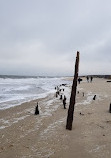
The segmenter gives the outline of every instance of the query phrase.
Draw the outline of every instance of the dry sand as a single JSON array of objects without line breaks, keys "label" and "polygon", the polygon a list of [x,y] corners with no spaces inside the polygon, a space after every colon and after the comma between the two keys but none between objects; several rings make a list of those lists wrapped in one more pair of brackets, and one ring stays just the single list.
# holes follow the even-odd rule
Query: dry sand
[{"label": "dry sand", "polygon": [[[110,158],[111,156],[111,113],[108,112],[111,99],[111,83],[107,83],[105,79],[94,79],[92,83],[87,83],[85,78],[78,86],[78,90],[75,109],[73,125],[72,131],[66,130],[65,128],[66,124],[67,112],[69,103],[70,87],[65,87],[65,92],[67,99],[67,109],[63,109],[63,105],[60,99],[55,97],[55,94],[50,94],[45,98],[25,103],[19,106],[14,107],[9,109],[0,111],[0,119],[1,123],[0,136],[0,143],[1,141],[0,150],[0,158],[75,158]],[[34,112],[37,101],[39,102],[40,115],[34,115]],[[97,95],[96,100],[92,100],[94,95]],[[84,97],[82,96],[84,91]]]}]

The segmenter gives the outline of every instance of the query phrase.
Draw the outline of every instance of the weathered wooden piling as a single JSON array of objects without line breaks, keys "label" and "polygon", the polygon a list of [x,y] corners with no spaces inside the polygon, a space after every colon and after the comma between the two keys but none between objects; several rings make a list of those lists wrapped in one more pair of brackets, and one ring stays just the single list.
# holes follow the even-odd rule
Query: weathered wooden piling
[{"label": "weathered wooden piling", "polygon": [[58,93],[56,91],[56,97],[58,97]]},{"label": "weathered wooden piling", "polygon": [[109,111],[111,114],[111,104],[110,102]]},{"label": "weathered wooden piling", "polygon": [[62,100],[62,95],[60,95],[60,100]]},{"label": "weathered wooden piling", "polygon": [[79,53],[77,50],[77,53],[75,65],[75,70],[73,82],[72,87],[71,95],[70,99],[70,103],[68,111],[67,121],[66,125],[66,129],[71,130],[72,130],[73,115],[74,111],[75,101],[76,96],[77,82],[78,77],[79,63]]},{"label": "weathered wooden piling", "polygon": [[66,96],[64,95],[63,103],[64,107],[65,110],[66,108]]},{"label": "weathered wooden piling", "polygon": [[96,95],[94,95],[93,100],[95,100],[96,99]]},{"label": "weathered wooden piling", "polygon": [[37,105],[35,109],[35,115],[38,115],[39,113],[38,106],[38,102]]}]

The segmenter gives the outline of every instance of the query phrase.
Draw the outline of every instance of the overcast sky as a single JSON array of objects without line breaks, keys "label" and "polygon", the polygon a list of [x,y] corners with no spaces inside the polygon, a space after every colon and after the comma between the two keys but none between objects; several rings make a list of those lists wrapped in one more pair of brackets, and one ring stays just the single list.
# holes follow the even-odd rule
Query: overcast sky
[{"label": "overcast sky", "polygon": [[79,73],[80,75],[89,74],[111,74],[111,0],[0,0],[0,74],[27,75],[73,75],[74,71],[74,67],[76,55],[76,51],[80,51],[80,64]]}]

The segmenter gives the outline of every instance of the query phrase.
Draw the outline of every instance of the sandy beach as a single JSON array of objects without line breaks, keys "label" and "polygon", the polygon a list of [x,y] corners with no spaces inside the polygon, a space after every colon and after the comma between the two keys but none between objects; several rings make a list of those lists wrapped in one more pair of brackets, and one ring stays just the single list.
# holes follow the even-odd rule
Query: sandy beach
[{"label": "sandy beach", "polygon": [[[84,77],[83,80],[78,86],[77,91],[79,91],[76,96],[76,102],[74,116],[73,126],[72,131],[66,130],[66,125],[67,113],[69,104],[69,100],[71,91],[71,86],[68,85],[64,87],[65,91],[61,93],[66,95],[67,100],[66,109],[63,108],[63,104],[61,100],[55,96],[55,93],[51,93],[46,97],[42,99],[32,100],[34,101],[24,103],[18,106],[3,110],[0,111],[0,157],[3,158],[75,158],[111,158],[111,113],[109,113],[109,106],[111,102],[111,82],[108,83],[106,79],[94,78],[92,83],[88,83]],[[38,115],[34,115],[35,107],[38,101],[40,114]],[[96,100],[92,100],[94,95],[96,95]],[[84,91],[84,96],[82,95]]]}]

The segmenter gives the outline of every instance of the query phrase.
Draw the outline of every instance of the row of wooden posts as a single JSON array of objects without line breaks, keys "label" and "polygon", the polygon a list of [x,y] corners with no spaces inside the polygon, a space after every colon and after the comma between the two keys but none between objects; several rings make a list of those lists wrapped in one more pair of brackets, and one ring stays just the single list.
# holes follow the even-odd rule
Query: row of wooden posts
[{"label": "row of wooden posts", "polygon": [[[74,114],[75,101],[76,97],[77,83],[78,76],[79,66],[79,58],[80,54],[77,50],[77,53],[75,65],[75,69],[73,82],[72,87],[70,99],[70,102],[68,112],[66,125],[66,129],[71,130],[72,130],[72,126]],[[35,114],[39,114],[38,107],[38,103],[37,105]],[[111,105],[110,103],[109,111],[111,114]],[[94,101],[96,96],[96,94],[93,99]]]},{"label": "row of wooden posts", "polygon": [[[77,52],[77,54],[75,66],[75,72],[73,81],[71,95],[70,99],[70,103],[68,113],[67,120],[66,129],[71,130],[72,130],[72,126],[73,118],[74,109],[76,94],[77,82],[78,74],[79,60],[79,52]],[[39,114],[38,106],[38,102],[35,110],[35,115]]]}]

